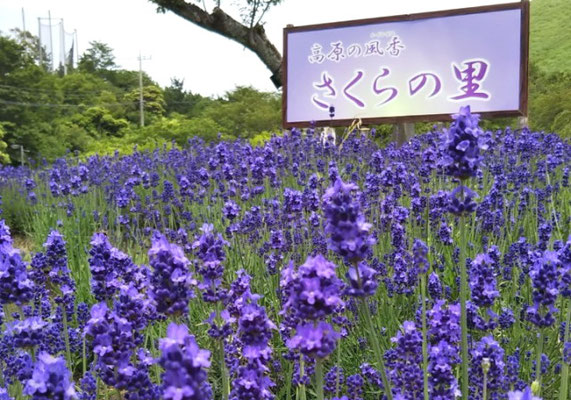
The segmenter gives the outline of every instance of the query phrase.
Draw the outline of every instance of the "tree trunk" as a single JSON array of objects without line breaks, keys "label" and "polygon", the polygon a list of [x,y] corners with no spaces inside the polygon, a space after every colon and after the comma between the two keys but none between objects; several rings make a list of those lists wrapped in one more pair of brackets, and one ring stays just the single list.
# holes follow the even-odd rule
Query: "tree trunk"
[{"label": "tree trunk", "polygon": [[158,5],[160,11],[170,10],[181,17],[203,28],[221,35],[227,38],[235,41],[254,52],[272,73],[271,80],[277,88],[282,87],[282,57],[280,53],[267,37],[263,26],[259,25],[250,28],[237,21],[227,14],[220,8],[217,7],[210,13],[196,5],[182,0],[150,0],[154,3]]}]

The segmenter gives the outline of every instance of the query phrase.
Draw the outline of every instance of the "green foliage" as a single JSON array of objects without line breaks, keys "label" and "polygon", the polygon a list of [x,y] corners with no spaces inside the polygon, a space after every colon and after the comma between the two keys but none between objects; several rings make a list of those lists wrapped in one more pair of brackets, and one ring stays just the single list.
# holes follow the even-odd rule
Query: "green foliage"
[{"label": "green foliage", "polygon": [[104,43],[96,41],[89,42],[90,48],[83,54],[79,61],[78,66],[79,70],[83,72],[96,73],[108,70],[114,69],[117,67],[111,47]]},{"label": "green foliage", "polygon": [[87,131],[91,133],[91,136],[98,137],[107,135],[118,136],[121,130],[127,128],[129,124],[127,120],[122,118],[114,118],[109,110],[101,106],[89,107],[83,114],[77,116],[76,120],[77,124]]},{"label": "green foliage", "polygon": [[537,66],[542,70],[549,73],[560,72],[571,72],[571,34],[571,30],[568,26],[571,19],[571,2],[568,0],[535,0],[531,2],[530,41],[530,59],[539,65]]},{"label": "green foliage", "polygon": [[[143,100],[145,115],[145,119],[163,116],[165,112],[165,102],[162,90],[158,86],[151,85],[143,87]],[[126,94],[124,98],[126,103],[131,103],[131,108],[128,114],[129,119],[133,122],[139,121],[139,105],[140,93],[139,89],[135,89]]]},{"label": "green foliage", "polygon": [[272,133],[267,131],[265,131],[256,135],[250,139],[249,140],[250,144],[257,147],[262,146],[271,139],[272,135]]},{"label": "green foliage", "polygon": [[165,109],[168,116],[174,113],[182,114],[188,117],[194,117],[198,116],[203,112],[205,108],[212,104],[213,100],[191,92],[184,90],[184,80],[175,78],[171,78],[171,86],[164,88]]},{"label": "green foliage", "polygon": [[7,146],[6,142],[5,142],[1,139],[5,136],[5,131],[1,123],[0,125],[0,164],[6,164],[10,162],[10,158],[6,152]]},{"label": "green foliage", "polygon": [[[259,145],[273,133],[279,133],[281,125],[281,97],[279,92],[265,93],[250,87],[238,87],[219,98],[205,97],[185,89],[183,79],[173,78],[169,87],[161,88],[146,74],[142,74],[145,118],[145,128],[139,128],[139,71],[124,70],[117,66],[111,46],[94,40],[81,57],[78,68],[63,76],[50,72],[47,67],[50,61],[36,36],[16,29],[9,35],[0,35],[0,123],[3,137],[0,147],[1,162],[19,163],[19,150],[12,145],[22,145],[26,149],[28,158],[52,160],[63,155],[69,150],[83,152],[105,152],[113,146],[123,152],[130,152],[136,143],[139,147],[172,142],[182,146],[191,136],[198,136],[207,141],[216,141],[221,138],[249,140],[253,145]],[[534,0],[531,11],[529,106],[529,123],[532,129],[557,132],[564,137],[571,137],[571,56],[571,30],[562,28],[571,15],[571,2],[567,0]],[[248,1],[243,2],[244,23],[248,24],[262,17],[266,10],[280,1]],[[376,141],[388,144],[392,138],[393,125],[377,125]],[[516,126],[517,120],[513,118],[483,121],[483,127],[492,130],[500,126]],[[432,128],[433,123],[416,124],[416,132],[426,132]]]},{"label": "green foliage", "polygon": [[204,110],[203,114],[220,124],[222,128],[222,132],[228,135],[243,138],[248,138],[254,136],[258,133],[264,131],[278,131],[281,125],[281,97],[276,93],[268,93],[260,92],[251,87],[238,87],[233,91],[227,92],[224,98],[218,100]]},{"label": "green foliage", "polygon": [[571,72],[566,72],[548,73],[543,71],[533,63],[530,68],[530,99],[529,103],[530,117],[530,125],[536,130],[555,131],[564,137],[571,137],[570,133],[571,127],[568,115],[571,111]]}]

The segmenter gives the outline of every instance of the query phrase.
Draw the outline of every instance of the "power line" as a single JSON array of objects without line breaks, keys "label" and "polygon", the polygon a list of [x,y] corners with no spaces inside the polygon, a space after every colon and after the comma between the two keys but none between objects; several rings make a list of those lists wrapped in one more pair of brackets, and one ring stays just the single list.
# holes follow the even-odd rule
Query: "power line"
[{"label": "power line", "polygon": [[39,103],[30,103],[20,102],[5,100],[0,99],[0,104],[33,107],[38,107],[61,108],[72,108],[95,107],[108,107],[124,105],[132,105],[136,102],[114,103],[89,104],[70,105],[72,104],[61,104]]},{"label": "power line", "polygon": [[[61,104],[39,103],[34,103],[20,102],[0,99],[0,104],[33,107],[39,107],[62,108],[74,108],[107,107],[127,105],[136,105],[137,101],[117,103],[111,103],[89,104],[80,104],[76,105],[68,104]],[[196,104],[191,102],[169,102],[169,104],[178,104],[191,105]]]},{"label": "power line", "polygon": [[[68,90],[64,88],[47,89],[41,88],[36,88],[17,86],[8,85],[0,84],[0,88],[15,89],[22,91],[37,92],[41,92],[51,94],[63,92],[67,92]],[[110,90],[94,91],[88,90],[90,91],[82,91],[76,94],[90,93],[97,94],[101,94],[107,92],[113,92]]]}]

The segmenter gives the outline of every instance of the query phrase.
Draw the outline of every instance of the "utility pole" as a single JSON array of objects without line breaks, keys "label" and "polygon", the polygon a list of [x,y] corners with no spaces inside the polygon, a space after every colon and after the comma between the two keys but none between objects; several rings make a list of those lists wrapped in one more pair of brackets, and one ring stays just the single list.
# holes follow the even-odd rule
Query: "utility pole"
[{"label": "utility pole", "polygon": [[26,32],[25,15],[25,12],[23,6],[22,9],[22,22],[23,32]]},{"label": "utility pole", "polygon": [[139,102],[140,122],[140,126],[143,127],[145,126],[144,121],[144,109],[143,88],[143,84],[142,61],[145,60],[149,60],[152,58],[150,57],[145,57],[141,56],[141,54],[139,51],[139,58],[138,56],[139,64]]}]

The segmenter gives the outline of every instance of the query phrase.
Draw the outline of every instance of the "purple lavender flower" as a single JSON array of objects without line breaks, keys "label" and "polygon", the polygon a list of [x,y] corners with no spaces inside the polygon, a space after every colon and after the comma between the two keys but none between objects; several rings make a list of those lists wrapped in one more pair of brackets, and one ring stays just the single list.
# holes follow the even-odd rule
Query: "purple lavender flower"
[{"label": "purple lavender flower", "polygon": [[97,369],[100,377],[107,385],[123,389],[129,386],[134,368],[131,362],[131,357],[136,346],[136,342],[133,333],[132,325],[126,319],[121,317],[115,311],[110,311],[105,303],[98,303],[93,306],[91,312],[91,317],[86,326],[85,331],[85,335],[92,338],[92,343],[93,353],[97,355]]},{"label": "purple lavender flower", "polygon": [[169,315],[174,314],[179,314],[186,315],[188,312],[188,305],[189,301],[193,296],[192,287],[197,284],[188,268],[190,263],[179,246],[169,243],[163,235],[153,238],[152,246],[149,252],[149,256],[150,264],[153,268],[153,274],[151,278],[151,290],[150,297],[155,302],[157,312]]},{"label": "purple lavender flower", "polygon": [[419,239],[415,239],[413,245],[413,258],[416,269],[422,274],[427,273],[429,265],[428,258],[428,247],[423,241]]},{"label": "purple lavender flower", "polygon": [[362,261],[355,267],[350,267],[346,273],[346,277],[349,282],[349,286],[346,288],[345,293],[350,296],[359,297],[370,296],[374,295],[379,284],[378,279],[379,273],[374,269],[368,266],[367,262]]},{"label": "purple lavender flower", "polygon": [[341,367],[336,365],[331,368],[325,375],[324,380],[324,390],[330,393],[334,393],[337,391],[337,387],[341,388],[344,384],[344,373]]},{"label": "purple lavender flower", "polygon": [[374,244],[375,240],[369,233],[371,225],[366,222],[363,214],[361,213],[359,204],[353,199],[352,192],[356,190],[357,186],[352,183],[346,184],[338,177],[334,185],[327,189],[323,197],[323,205],[326,222],[325,227],[325,232],[329,237],[328,244],[328,248],[337,253],[351,263],[364,259],[370,252],[370,247]]},{"label": "purple lavender flower", "polygon": [[460,308],[459,304],[451,304],[445,305],[444,300],[437,300],[431,310],[430,308],[427,313],[428,321],[428,332],[430,343],[437,345],[439,342],[444,341],[451,345],[459,343],[461,334],[460,321]]},{"label": "purple lavender flower", "polygon": [[515,320],[514,315],[512,310],[508,308],[502,308],[502,312],[499,316],[498,320],[499,324],[503,329],[507,329],[511,327],[515,322]]},{"label": "purple lavender flower", "polygon": [[428,278],[428,292],[432,299],[434,300],[438,300],[441,298],[442,294],[442,285],[439,276],[434,271],[432,272],[431,272]]},{"label": "purple lavender flower", "polygon": [[441,144],[442,156],[440,164],[445,169],[448,174],[460,179],[464,179],[475,176],[481,160],[480,150],[486,150],[488,146],[486,139],[478,125],[479,121],[479,114],[471,114],[470,106],[465,106],[460,108],[460,112],[453,115],[453,121],[449,129],[444,131],[441,137],[442,142]]},{"label": "purple lavender flower", "polygon": [[287,341],[288,348],[298,350],[305,355],[316,358],[324,358],[333,352],[336,346],[336,343],[340,336],[338,332],[335,331],[331,325],[325,322],[319,322],[315,323],[309,323],[297,327],[295,335]]},{"label": "purple lavender flower", "polygon": [[110,261],[112,248],[106,235],[102,233],[94,233],[90,243],[91,245],[89,263],[91,274],[91,287],[93,295],[97,301],[104,301],[112,299],[117,290],[119,283],[117,280],[117,273]]},{"label": "purple lavender flower", "polygon": [[72,288],[76,285],[72,280],[70,274],[71,273],[68,267],[67,253],[66,248],[66,243],[62,235],[56,230],[52,230],[49,234],[44,245],[48,268],[49,269],[48,276],[49,281],[60,286],[68,286]]},{"label": "purple lavender flower", "polygon": [[26,270],[26,265],[21,258],[19,251],[13,248],[5,238],[4,244],[0,246],[0,304],[8,304],[15,303],[19,305],[27,302],[32,299],[33,282],[28,278]]},{"label": "purple lavender flower", "polygon": [[47,327],[48,323],[44,321],[39,317],[31,317],[21,321],[16,321],[8,324],[5,334],[11,336],[14,346],[20,348],[32,348],[40,345],[44,337],[45,329]]},{"label": "purple lavender flower", "polygon": [[558,266],[559,260],[556,252],[546,251],[539,255],[535,260],[529,274],[531,278],[533,287],[533,298],[534,304],[527,309],[527,317],[530,321],[539,326],[549,326],[553,324],[555,320],[553,314],[555,311],[554,304],[559,294],[559,277]]},{"label": "purple lavender flower", "polygon": [[447,208],[448,212],[449,212],[455,215],[462,215],[471,213],[475,211],[477,206],[473,199],[478,198],[478,195],[467,187],[462,185],[460,185],[453,189],[449,196],[449,200]]},{"label": "purple lavender flower", "polygon": [[454,368],[457,363],[458,357],[458,348],[442,340],[435,345],[430,346],[428,371],[430,375],[429,380],[431,398],[438,399],[454,399],[459,393],[458,383],[454,374]]},{"label": "purple lavender flower", "polygon": [[423,392],[422,350],[422,335],[416,328],[415,324],[410,321],[405,321],[395,337],[391,338],[391,342],[396,344],[395,348],[388,351],[386,356],[387,360],[386,365],[388,369],[388,375],[393,385],[393,390],[402,394],[404,399],[411,400],[419,398]]},{"label": "purple lavender flower", "polygon": [[517,390],[515,391],[511,391],[507,393],[508,397],[508,400],[542,400],[541,398],[533,395],[530,387],[528,386],[522,391]]},{"label": "purple lavender flower", "polygon": [[234,201],[230,200],[229,200],[225,202],[223,209],[223,214],[229,221],[233,221],[240,213],[241,210],[239,206]]},{"label": "purple lavender flower", "polygon": [[184,325],[178,325],[172,322],[167,329],[167,338],[160,339],[159,346],[161,353],[159,364],[163,367],[164,371],[162,375],[162,394],[164,399],[183,400],[204,400],[212,398],[212,390],[208,382],[206,368],[210,367],[210,352],[199,348],[194,337],[188,333],[188,328]]},{"label": "purple lavender flower", "polygon": [[505,373],[504,352],[503,348],[494,340],[492,336],[486,336],[476,343],[471,351],[470,380],[470,385],[471,393],[482,392],[484,372],[482,364],[485,358],[489,366],[487,373],[487,388],[490,395],[501,392],[504,382],[506,374]]},{"label": "purple lavender flower", "polygon": [[24,390],[24,394],[29,395],[34,400],[60,400],[77,399],[77,397],[72,380],[71,374],[67,368],[63,358],[57,358],[53,357],[47,353],[43,352],[39,354],[38,359],[34,367],[32,378],[27,381]]},{"label": "purple lavender flower", "polygon": [[[9,394],[7,389],[3,387],[0,387],[0,400],[14,400]],[[0,215],[2,210],[0,208]]]},{"label": "purple lavender flower", "polygon": [[349,398],[352,400],[363,400],[362,396],[363,392],[364,378],[359,374],[355,374],[347,377],[347,390],[349,394]]},{"label": "purple lavender flower", "polygon": [[265,400],[274,399],[274,396],[270,389],[274,384],[268,376],[264,375],[264,370],[251,365],[244,367],[240,367],[238,371],[238,376],[232,381],[232,390],[230,394],[230,400],[239,400],[256,399]]},{"label": "purple lavender flower", "polygon": [[488,254],[478,254],[472,262],[469,277],[469,285],[471,290],[472,300],[474,304],[480,307],[491,307],[494,303],[494,301],[500,294],[496,287],[496,279],[494,275],[493,261]]},{"label": "purple lavender flower", "polygon": [[284,307],[292,311],[302,319],[317,320],[333,313],[336,309],[344,304],[340,297],[342,283],[337,277],[335,270],[336,266],[321,255],[319,254],[314,257],[309,256],[297,271],[293,270],[293,266],[282,271],[282,285],[287,291],[289,296]]},{"label": "purple lavender flower", "polygon": [[228,245],[228,242],[224,240],[220,234],[216,235],[214,233],[213,225],[209,224],[204,224],[201,229],[202,235],[194,242],[192,246],[201,262],[197,268],[198,272],[203,276],[204,280],[199,286],[202,291],[203,299],[208,302],[214,302],[224,300],[227,294],[221,287],[221,281],[224,271],[223,261],[225,260],[225,255],[224,246]]},{"label": "purple lavender flower", "polygon": [[224,246],[230,244],[223,238],[221,234],[215,234],[213,224],[204,224],[201,228],[202,233],[192,245],[196,255],[204,262],[217,262],[222,263],[225,259],[225,255]]},{"label": "purple lavender flower", "polygon": [[367,363],[360,364],[360,369],[361,373],[366,379],[370,384],[379,389],[383,390],[383,386],[382,379],[381,375],[378,370],[377,370]]},{"label": "purple lavender flower", "polygon": [[81,390],[79,396],[79,400],[96,400],[97,396],[97,382],[95,378],[91,372],[87,371],[83,377],[80,381],[80,386]]},{"label": "purple lavender flower", "polygon": [[0,220],[0,246],[7,245],[12,245],[12,240],[9,227],[5,222],[4,220]]},{"label": "purple lavender flower", "polygon": [[242,351],[245,358],[251,363],[260,362],[267,363],[270,357],[272,351],[268,341],[271,339],[273,329],[278,329],[273,322],[268,319],[264,308],[255,303],[244,305],[240,311],[241,314],[238,320],[238,336],[243,347]]}]

